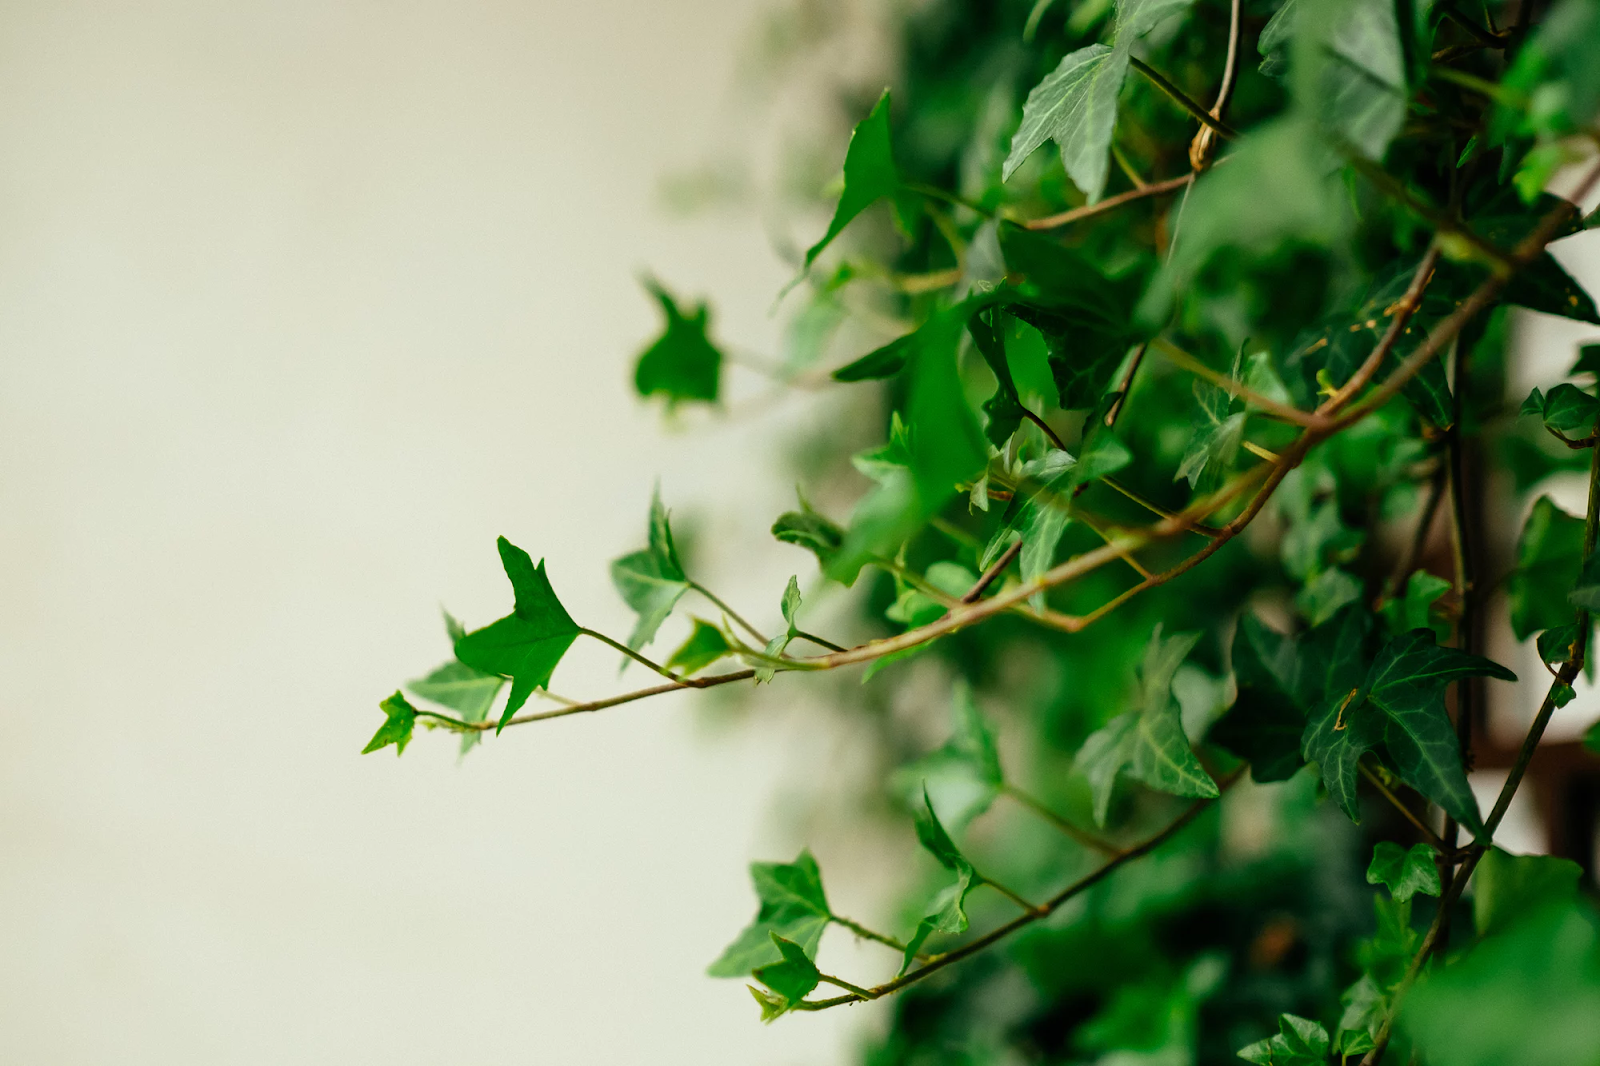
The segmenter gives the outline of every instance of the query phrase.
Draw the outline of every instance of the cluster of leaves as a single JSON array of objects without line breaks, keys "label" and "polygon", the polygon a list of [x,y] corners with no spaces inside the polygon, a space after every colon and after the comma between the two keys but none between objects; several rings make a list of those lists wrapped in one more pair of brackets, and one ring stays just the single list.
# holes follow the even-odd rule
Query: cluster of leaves
[{"label": "cluster of leaves", "polygon": [[[625,642],[576,624],[530,556],[501,539],[513,613],[470,633],[447,619],[456,658],[407,688],[433,711],[393,695],[369,750],[408,744],[417,721],[462,733],[464,751],[492,728],[684,689],[868,665],[853,701],[870,712],[914,672],[954,681],[953,729],[943,746],[923,752],[894,715],[860,714],[856,728],[896,763],[884,783],[938,874],[913,877],[899,927],[883,933],[831,909],[814,855],[750,868],[760,909],[709,972],[748,980],[764,1019],[894,995],[894,1025],[868,1053],[869,1062],[1327,1063],[1336,1056],[1446,1063],[1600,1063],[1600,917],[1578,891],[1578,867],[1492,847],[1504,802],[1484,814],[1469,783],[1476,705],[1512,672],[1477,653],[1502,572],[1505,623],[1556,675],[1506,799],[1552,710],[1573,700],[1600,604],[1594,486],[1582,517],[1539,495],[1507,560],[1479,557],[1513,536],[1486,516],[1517,513],[1513,498],[1482,505],[1498,461],[1522,494],[1573,468],[1600,471],[1600,344],[1515,410],[1506,401],[1508,308],[1516,306],[1600,327],[1596,303],[1545,248],[1584,223],[1544,186],[1556,169],[1600,144],[1600,1],[1558,0],[1540,20],[1516,3],[1404,0],[936,0],[903,17],[899,84],[862,100],[828,227],[795,265],[796,323],[835,316],[846,300],[904,328],[832,359],[811,343],[779,373],[874,390],[886,401],[868,433],[882,445],[844,457],[836,424],[802,476],[813,499],[858,498],[847,516],[802,501],[771,532],[815,557],[819,582],[857,587],[867,641],[837,643],[803,630],[799,576],[774,601],[783,626],[770,638],[689,575],[659,496],[651,502],[645,548],[613,563],[613,581],[638,621]],[[649,283],[665,322],[635,367],[639,395],[719,406],[724,359],[706,310]],[[666,685],[543,712],[523,708],[585,634],[666,678]],[[878,985],[825,973],[817,960],[824,932],[835,924],[886,949]],[[686,601],[713,607],[659,665],[644,653]],[[886,211],[895,224],[872,232],[856,220]]]}]

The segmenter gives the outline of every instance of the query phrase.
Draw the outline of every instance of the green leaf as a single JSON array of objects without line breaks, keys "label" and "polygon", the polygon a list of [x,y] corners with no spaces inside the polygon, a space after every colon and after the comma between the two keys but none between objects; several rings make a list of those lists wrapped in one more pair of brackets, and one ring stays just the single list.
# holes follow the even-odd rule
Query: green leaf
[{"label": "green leaf", "polygon": [[695,617],[693,632],[666,662],[666,668],[679,671],[683,676],[691,676],[720,659],[732,653],[732,649],[722,631],[716,626]]},{"label": "green leaf", "polygon": [[1391,599],[1382,606],[1381,613],[1392,635],[1398,635],[1420,628],[1431,628],[1441,640],[1448,635],[1448,625],[1435,616],[1433,606],[1438,599],[1453,588],[1453,582],[1419,569],[1409,577],[1402,596]]},{"label": "green leaf", "polygon": [[853,130],[843,166],[844,186],[829,227],[823,238],[806,251],[804,266],[808,269],[817,257],[857,215],[880,199],[894,196],[900,189],[900,177],[893,158],[889,120],[890,92],[886,89],[870,113]]},{"label": "green leaf", "polygon": [[[799,590],[797,576],[790,577],[781,601],[781,610],[787,626],[786,631],[771,638],[765,648],[763,654],[768,660],[782,657],[789,643],[798,635],[796,617],[801,604],[801,595]],[[768,683],[774,678],[777,668],[769,664],[756,666],[755,679],[757,683]]]},{"label": "green leaf", "polygon": [[1502,931],[1527,915],[1550,903],[1569,901],[1577,897],[1583,870],[1573,861],[1547,856],[1517,856],[1493,847],[1482,857],[1473,876],[1473,902],[1474,924],[1481,937]]},{"label": "green leaf", "polygon": [[1596,721],[1584,734],[1582,739],[1583,747],[1592,753],[1600,754],[1600,721]]},{"label": "green leaf", "polygon": [[1104,190],[1108,167],[1108,156],[1117,116],[1117,99],[1128,70],[1132,43],[1165,18],[1186,9],[1193,0],[1120,0],[1117,6],[1117,27],[1113,46],[1094,44],[1070,53],[1030,93],[1024,106],[1022,119],[1002,168],[1002,181],[1009,181],[1021,164],[1049,139],[1057,142],[1065,170],[1091,204],[1099,200]]},{"label": "green leaf", "polygon": [[536,568],[527,553],[501,536],[497,542],[503,565],[515,593],[514,612],[485,627],[466,634],[455,643],[457,659],[478,670],[512,678],[509,700],[498,723],[501,730],[537,687],[546,687],[553,671],[581,631],[559,602],[546,574],[542,559]]},{"label": "green leaf", "polygon": [[987,418],[985,434],[990,443],[1001,448],[1016,431],[1026,414],[1006,357],[1004,332],[999,326],[1000,312],[990,309],[973,316],[967,325],[976,348],[996,378],[997,386],[994,395],[982,405]]},{"label": "green leaf", "polygon": [[761,1012],[760,1016],[762,1023],[768,1023],[783,1015],[788,1010],[788,1003],[784,998],[747,984],[746,988],[758,1004]]},{"label": "green leaf", "polygon": [[914,805],[920,793],[931,806],[931,794],[939,795],[948,820],[957,827],[963,826],[988,809],[1004,784],[996,743],[968,685],[959,682],[955,687],[952,705],[952,734],[942,747],[896,771],[892,780],[893,787]]},{"label": "green leaf", "polygon": [[754,976],[778,995],[784,999],[791,1009],[816,987],[820,979],[819,972],[806,951],[801,945],[772,932],[770,936],[772,942],[782,955],[781,961],[758,968],[754,972]]},{"label": "green leaf", "polygon": [[835,381],[850,383],[868,380],[879,380],[897,375],[907,364],[919,342],[916,331],[896,339],[837,369],[831,375]]},{"label": "green leaf", "polygon": [[1596,552],[1584,562],[1576,585],[1567,595],[1568,603],[1591,613],[1600,612],[1600,552]]},{"label": "green leaf", "polygon": [[1267,627],[1251,614],[1241,618],[1233,639],[1232,662],[1238,694],[1232,707],[1211,727],[1206,739],[1250,763],[1252,777],[1258,784],[1289,779],[1306,763],[1301,753],[1301,737],[1305,728],[1305,716],[1291,694],[1298,663],[1293,641]]},{"label": "green leaf", "polygon": [[1567,593],[1578,585],[1583,559],[1583,520],[1561,511],[1547,495],[1535,502],[1517,544],[1517,568],[1508,576],[1506,584],[1509,614],[1514,633],[1519,640],[1525,640],[1536,631],[1571,625],[1577,613],[1567,600]]},{"label": "green leaf", "polygon": [[372,753],[392,744],[397,747],[397,755],[403,754],[404,749],[411,741],[417,711],[404,697],[398,689],[394,694],[381,702],[379,706],[386,716],[386,720],[363,749],[362,754]]},{"label": "green leaf", "polygon": [[951,839],[935,813],[930,799],[924,790],[922,807],[914,810],[915,825],[919,843],[944,866],[956,874],[956,880],[942,890],[934,899],[907,944],[900,973],[904,975],[929,936],[935,933],[961,933],[969,927],[964,908],[965,897],[971,889],[982,883],[982,879]]},{"label": "green leaf", "polygon": [[1571,440],[1582,441],[1595,435],[1600,414],[1600,401],[1571,383],[1561,383],[1544,396],[1540,414],[1546,427],[1554,433]]},{"label": "green leaf", "polygon": [[1209,483],[1219,481],[1231,468],[1240,449],[1247,414],[1241,411],[1227,416],[1220,421],[1197,422],[1191,432],[1191,437],[1173,480],[1188,479],[1192,488],[1199,489],[1202,477],[1209,472],[1211,476]]},{"label": "green leaf", "polygon": [[1542,660],[1552,665],[1561,665],[1574,660],[1577,656],[1577,645],[1583,630],[1576,622],[1543,631],[1538,636],[1536,643],[1537,650]]},{"label": "green leaf", "polygon": [[668,408],[686,400],[714,403],[718,400],[722,352],[708,339],[709,311],[704,304],[696,304],[686,312],[681,309],[670,293],[657,282],[647,279],[644,284],[661,305],[665,319],[664,332],[639,356],[635,371],[635,388],[641,397],[648,398],[657,394],[666,395]]},{"label": "green leaf", "polygon": [[797,545],[814,553],[823,569],[827,569],[843,543],[845,532],[837,523],[812,509],[803,496],[800,501],[801,509],[781,514],[770,529],[774,538],[782,542]]},{"label": "green leaf", "polygon": [[1502,99],[1515,102],[1495,116],[1496,126],[1503,134],[1512,130],[1551,140],[1587,130],[1600,114],[1600,6],[1592,0],[1563,0],[1540,19],[1537,29],[1518,50],[1516,59],[1504,77],[1504,86],[1510,92]]},{"label": "green leaf", "polygon": [[1267,1066],[1327,1066],[1330,1047],[1330,1038],[1325,1028],[1317,1022],[1294,1015],[1285,1013],[1279,1017],[1280,1032],[1269,1038],[1250,1045],[1240,1050],[1237,1055],[1246,1061]]},{"label": "green leaf", "polygon": [[1407,850],[1392,842],[1384,841],[1376,845],[1366,875],[1367,884],[1383,884],[1388,888],[1393,898],[1402,901],[1409,900],[1418,892],[1437,897],[1441,892],[1441,884],[1433,850],[1426,844],[1417,844]]},{"label": "green leaf", "polygon": [[[459,661],[451,661],[440,666],[424,678],[409,682],[406,686],[413,694],[456,711],[463,722],[482,723],[505,681],[498,675],[481,671]],[[461,753],[465,754],[481,741],[482,731],[469,731],[462,734]]]},{"label": "green leaf", "polygon": [[1278,77],[1291,67],[1285,56],[1293,52],[1294,95],[1300,107],[1316,115],[1319,124],[1368,158],[1381,159],[1390,141],[1401,129],[1407,107],[1403,52],[1394,6],[1387,0],[1348,0],[1342,3],[1307,4],[1299,0],[1286,0],[1261,32],[1257,46],[1264,58],[1262,72]]},{"label": "green leaf", "polygon": [[1585,374],[1592,376],[1600,381],[1600,343],[1591,343],[1579,346],[1579,356],[1574,365],[1569,372],[1570,377]]},{"label": "green leaf", "polygon": [[637,650],[649,644],[677,603],[690,587],[673,542],[668,513],[662,505],[658,490],[653,494],[648,523],[647,548],[619,558],[611,564],[611,578],[622,598],[640,616],[627,642],[628,647]]},{"label": "green leaf", "polygon": [[712,977],[739,977],[781,960],[784,956],[770,938],[773,933],[798,945],[813,958],[822,934],[831,917],[818,866],[809,850],[803,850],[793,863],[751,863],[750,873],[759,902],[757,915],[707,971]]},{"label": "green leaf", "polygon": [[1362,599],[1364,589],[1359,579],[1341,569],[1331,568],[1320,572],[1296,595],[1295,605],[1313,627],[1331,619],[1339,610]]},{"label": "green leaf", "polygon": [[1457,738],[1444,705],[1444,691],[1451,682],[1470,676],[1485,676],[1514,681],[1515,675],[1492,661],[1438,645],[1433,631],[1422,628],[1388,640],[1358,681],[1352,668],[1363,640],[1349,631],[1358,613],[1349,611],[1341,625],[1342,663],[1323,686],[1321,704],[1311,713],[1302,746],[1308,758],[1319,763],[1328,792],[1353,821],[1360,821],[1356,787],[1359,758],[1368,751],[1382,751],[1399,776],[1467,827],[1477,831],[1482,823],[1461,762]]},{"label": "green leaf", "polygon": [[1172,678],[1199,638],[1199,634],[1182,634],[1163,639],[1159,625],[1150,637],[1139,672],[1138,685],[1132,709],[1120,715],[1086,739],[1076,757],[1077,766],[1085,773],[1092,791],[1096,824],[1104,826],[1116,778],[1124,772],[1157,790],[1176,795],[1203,798],[1220,796],[1217,786],[1197,760],[1183,731],[1179,704],[1172,694]]},{"label": "green leaf", "polygon": [[1424,1061],[1459,1066],[1593,1066],[1600,1048],[1600,919],[1589,905],[1551,905],[1476,946],[1462,960],[1429,971],[1405,998],[1400,1017],[1401,1031],[1413,1038]]}]

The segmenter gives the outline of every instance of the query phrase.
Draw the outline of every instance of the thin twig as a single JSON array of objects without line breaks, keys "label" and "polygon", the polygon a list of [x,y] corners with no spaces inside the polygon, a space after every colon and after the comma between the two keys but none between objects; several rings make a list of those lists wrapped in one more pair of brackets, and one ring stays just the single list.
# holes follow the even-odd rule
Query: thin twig
[{"label": "thin twig", "polygon": [[1059,227],[1112,210],[1129,202],[1177,191],[1193,180],[1194,174],[1186,174],[1181,176],[1145,185],[1101,200],[1096,203],[1082,206],[1054,215],[1022,222],[1023,227],[1030,230],[1045,230]]},{"label": "thin twig", "polygon": [[768,643],[768,638],[755,628],[731,607],[708,589],[696,582],[688,581],[689,587],[698,593],[720,609],[734,622],[746,630],[756,641],[764,646]]},{"label": "thin twig", "polygon": [[[846,917],[835,914],[829,914],[829,920],[849,930],[860,938],[876,942],[902,953],[906,950],[906,945],[894,937],[876,932]],[[928,956],[919,954],[917,958],[925,958]]]},{"label": "thin twig", "polygon": [[977,602],[988,588],[1005,570],[1020,553],[1023,545],[1020,539],[1007,548],[960,599],[959,603],[968,604]]},{"label": "thin twig", "polygon": [[[1101,479],[1102,483],[1140,506],[1164,519],[1174,519],[1174,512],[1161,507],[1114,478],[1106,477]],[[1214,538],[1220,535],[1220,531],[1211,526],[1196,522],[1187,527],[1190,531],[1202,536]]]},{"label": "thin twig", "polygon": [[835,652],[845,651],[844,647],[833,642],[805,631],[796,629],[793,633],[795,637]]},{"label": "thin twig", "polygon": [[1277,419],[1304,427],[1315,423],[1316,415],[1279,402],[1254,391],[1238,381],[1210,367],[1164,338],[1158,338],[1152,343],[1169,362],[1224,389],[1233,397],[1241,398]]},{"label": "thin twig", "polygon": [[1000,791],[1045,820],[1075,842],[1109,856],[1118,856],[1122,852],[1116,845],[1079,827],[1054,811],[1029,793],[1010,783],[1001,785]]},{"label": "thin twig", "polygon": [[624,644],[596,630],[580,627],[579,632],[611,647],[656,673],[675,682],[684,683],[685,679]]},{"label": "thin twig", "polygon": [[1453,847],[1447,848],[1441,837],[1384,784],[1380,777],[1363,762],[1356,765],[1360,773],[1396,810],[1420,832],[1431,846],[1441,853],[1453,851]]},{"label": "thin twig", "polygon": [[1410,320],[1420,305],[1422,295],[1432,278],[1440,253],[1439,243],[1435,240],[1431,243],[1400,300],[1390,309],[1392,313],[1389,324],[1383,336],[1368,357],[1342,386],[1317,409],[1318,415],[1331,416],[1340,410],[1369,383],[1405,331]]}]

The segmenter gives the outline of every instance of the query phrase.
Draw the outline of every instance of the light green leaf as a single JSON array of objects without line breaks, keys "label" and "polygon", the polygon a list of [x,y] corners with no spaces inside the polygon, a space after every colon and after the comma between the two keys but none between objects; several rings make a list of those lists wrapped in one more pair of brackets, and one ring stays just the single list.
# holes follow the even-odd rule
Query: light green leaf
[{"label": "light green leaf", "polygon": [[397,747],[397,755],[402,754],[412,737],[417,711],[398,690],[379,704],[387,719],[362,750],[362,754],[372,753],[392,744]]},{"label": "light green leaf", "polygon": [[871,112],[853,130],[843,166],[844,187],[827,231],[823,238],[806,251],[804,268],[809,269],[814,260],[855,217],[878,200],[896,195],[900,187],[900,177],[893,158],[889,123],[890,95],[886,89]]},{"label": "light green leaf", "polygon": [[1054,71],[1033,88],[1024,106],[1022,120],[1002,168],[1002,180],[1008,181],[1023,162],[1049,139],[1060,146],[1062,162],[1069,176],[1093,204],[1103,195],[1109,163],[1109,149],[1116,122],[1117,99],[1128,69],[1128,50],[1094,44],[1067,54]]},{"label": "light green leaf", "polygon": [[816,987],[820,979],[819,972],[804,947],[772,931],[769,937],[782,956],[780,961],[755,969],[754,976],[782,998],[791,1009]]},{"label": "light green leaf", "polygon": [[1086,739],[1075,760],[1088,779],[1093,797],[1096,824],[1104,826],[1116,778],[1124,772],[1157,790],[1176,795],[1201,798],[1221,795],[1216,785],[1197,760],[1182,729],[1180,706],[1172,694],[1172,678],[1201,635],[1185,633],[1164,639],[1158,625],[1146,647],[1133,706]]},{"label": "light green leaf", "polygon": [[[787,625],[786,631],[771,638],[765,648],[763,654],[766,658],[773,659],[782,657],[789,643],[798,635],[796,617],[801,604],[801,597],[796,576],[791,576],[785,590],[781,603],[781,610]],[[776,667],[767,664],[757,666],[755,670],[755,679],[757,683],[769,683],[776,674]]]},{"label": "light green leaf", "polygon": [[[1313,4],[1287,0],[1263,29],[1258,39],[1263,72],[1275,77],[1292,68],[1296,102],[1317,117],[1319,123],[1367,157],[1378,160],[1403,124],[1407,102],[1403,54],[1394,5],[1388,0],[1343,0]],[[1286,61],[1292,51],[1293,63]]]},{"label": "light green leaf", "polygon": [[1400,901],[1410,900],[1417,892],[1436,897],[1440,895],[1441,885],[1434,851],[1426,844],[1417,844],[1407,850],[1392,842],[1383,841],[1376,844],[1371,862],[1366,873],[1366,879],[1368,884],[1381,884],[1388,888],[1393,898]]},{"label": "light green leaf", "polygon": [[621,597],[640,616],[627,642],[627,646],[637,651],[650,643],[661,625],[690,586],[674,545],[670,527],[669,514],[660,502],[659,489],[653,494],[648,523],[647,548],[619,558],[611,564],[611,578]]},{"label": "light green leaf", "polygon": [[1537,29],[1520,49],[1503,82],[1508,92],[1502,99],[1502,109],[1494,121],[1501,136],[1513,131],[1537,135],[1542,141],[1560,138],[1589,129],[1600,114],[1600,5],[1591,0],[1562,0],[1540,19]]},{"label": "light green leaf", "polygon": [[968,920],[964,910],[964,903],[967,893],[983,881],[951,839],[938,818],[925,790],[922,807],[914,810],[916,832],[921,845],[945,867],[955,873],[956,879],[935,897],[907,944],[900,972],[905,974],[928,937],[934,933],[961,933],[968,928]]},{"label": "light green leaf", "polygon": [[1278,1034],[1243,1048],[1238,1053],[1239,1058],[1263,1066],[1327,1066],[1331,1040],[1326,1030],[1320,1023],[1287,1013],[1280,1016]]},{"label": "light green leaf", "polygon": [[[482,723],[505,681],[498,675],[481,671],[459,661],[451,661],[439,667],[424,678],[410,682],[406,686],[416,696],[427,699],[456,711],[464,722]],[[482,732],[474,730],[462,733],[461,753],[465,754],[481,741]]]},{"label": "light green leaf", "polygon": [[931,795],[939,795],[948,820],[955,826],[962,827],[989,808],[1004,782],[995,739],[977,705],[969,686],[962,682],[955,686],[952,704],[952,735],[942,747],[896,771],[892,780],[893,787],[914,805],[919,795],[926,795],[931,807]]},{"label": "light green leaf", "polygon": [[1360,580],[1340,568],[1330,568],[1319,573],[1296,595],[1295,605],[1312,626],[1319,625],[1333,617],[1338,611],[1362,598],[1364,590]]},{"label": "light green leaf", "polygon": [[802,496],[799,511],[784,512],[773,524],[771,532],[775,539],[804,548],[814,553],[823,569],[827,569],[844,541],[844,530],[836,523],[813,509]]},{"label": "light green leaf", "polygon": [[1486,936],[1503,930],[1547,904],[1576,899],[1583,870],[1573,861],[1547,856],[1522,856],[1514,855],[1493,847],[1483,856],[1473,875],[1473,902],[1474,924],[1480,936]]},{"label": "light green leaf", "polygon": [[665,664],[668,669],[677,670],[684,676],[691,676],[720,659],[732,653],[732,649],[722,631],[716,626],[695,617],[693,631],[680,647],[675,651]]},{"label": "light green leaf", "polygon": [[501,730],[536,688],[546,686],[554,669],[581,631],[559,602],[546,574],[543,561],[535,568],[528,554],[500,536],[498,546],[502,561],[515,593],[514,612],[485,627],[466,634],[455,643],[457,659],[478,670],[510,677],[512,684],[509,698],[499,724]]},{"label": "light green leaf", "polygon": [[751,863],[750,873],[760,905],[756,916],[706,972],[712,977],[739,977],[781,960],[782,954],[770,938],[776,934],[801,946],[808,955],[814,957],[820,938],[831,917],[819,869],[809,850],[803,850],[793,863]]},{"label": "light green leaf", "polygon": [[666,396],[668,408],[686,400],[714,403],[718,400],[722,352],[708,339],[709,311],[704,304],[696,304],[685,313],[669,292],[657,282],[647,279],[644,284],[661,305],[665,319],[665,330],[639,357],[635,371],[635,386],[639,396],[647,398],[659,394]]},{"label": "light green leaf", "polygon": [[1391,599],[1383,605],[1381,612],[1392,635],[1398,635],[1420,628],[1431,628],[1441,640],[1448,634],[1448,625],[1435,615],[1433,606],[1440,597],[1453,588],[1453,582],[1419,569],[1412,573],[1408,579],[1402,596]]},{"label": "light green leaf", "polygon": [[760,1007],[760,1018],[763,1023],[769,1023],[784,1014],[788,1008],[788,1002],[782,997],[750,985],[745,986]]}]

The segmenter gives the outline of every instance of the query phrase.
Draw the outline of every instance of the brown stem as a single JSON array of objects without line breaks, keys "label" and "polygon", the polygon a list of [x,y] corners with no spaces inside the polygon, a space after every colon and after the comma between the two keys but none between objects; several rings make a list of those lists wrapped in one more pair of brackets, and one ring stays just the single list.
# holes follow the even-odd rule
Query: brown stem
[{"label": "brown stem", "polygon": [[1109,211],[1133,201],[1174,192],[1184,187],[1194,178],[1194,174],[1186,174],[1179,177],[1148,184],[1101,200],[1096,203],[1079,207],[1054,215],[1022,222],[1023,227],[1030,230],[1043,230],[1056,228]]},{"label": "brown stem", "polygon": [[960,602],[964,604],[975,603],[1020,553],[1023,545],[1020,540],[1007,548],[961,598]]}]

